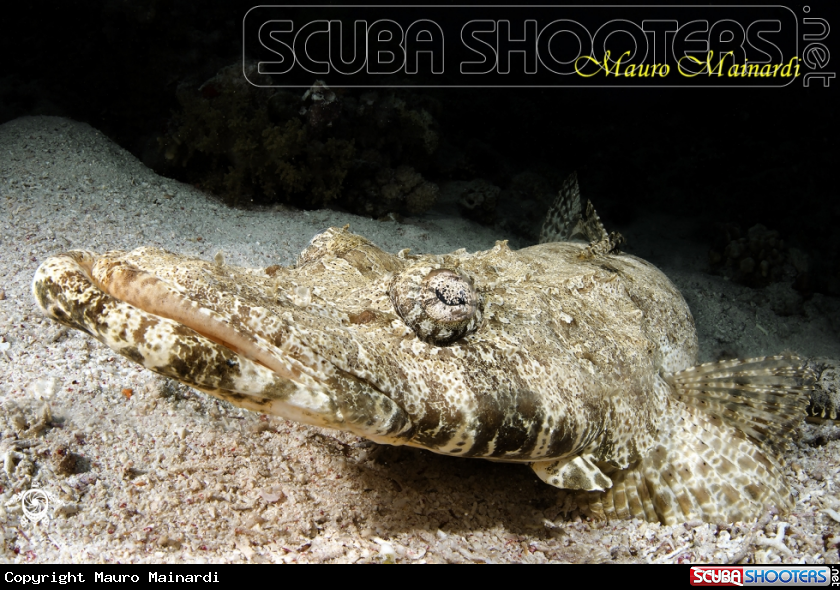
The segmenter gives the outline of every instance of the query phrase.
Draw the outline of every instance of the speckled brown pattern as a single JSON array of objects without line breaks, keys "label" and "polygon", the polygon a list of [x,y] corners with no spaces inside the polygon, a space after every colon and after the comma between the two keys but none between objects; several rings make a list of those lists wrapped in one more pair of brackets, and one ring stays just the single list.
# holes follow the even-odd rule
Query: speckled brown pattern
[{"label": "speckled brown pattern", "polygon": [[809,359],[809,367],[815,373],[816,381],[815,391],[811,398],[811,403],[807,412],[812,416],[811,420],[816,422],[823,419],[837,420],[840,416],[840,364],[837,360],[826,358]]},{"label": "speckled brown pattern", "polygon": [[[50,317],[86,332],[145,367],[246,408],[349,431],[383,443],[416,446],[444,454],[531,463],[539,476],[555,485],[582,490],[592,513],[613,517],[637,516],[669,523],[690,519],[719,520],[754,517],[765,503],[788,508],[791,499],[780,475],[775,443],[767,443],[804,414],[803,363],[792,356],[747,361],[749,370],[738,372],[739,362],[694,369],[698,345],[689,307],[668,279],[649,263],[625,254],[584,255],[587,244],[547,243],[513,252],[501,241],[491,250],[469,254],[462,250],[441,256],[390,255],[346,229],[332,228],[314,238],[293,268],[241,269],[148,248],[99,255],[76,251],[50,258],[37,271],[32,287],[37,302]],[[394,309],[392,288],[406,271],[448,269],[475,287],[484,315],[475,329],[445,347],[422,341]],[[740,406],[754,411],[742,420],[737,417]],[[462,296],[442,298],[461,305]]]},{"label": "speckled brown pattern", "polygon": [[612,253],[618,253],[618,249],[624,242],[623,236],[616,232],[607,232],[591,201],[587,201],[585,209],[581,209],[580,191],[576,173],[572,173],[565,181],[546,217],[541,231],[539,243],[563,242],[575,239],[582,239],[589,242],[589,246],[579,255],[585,259]]}]

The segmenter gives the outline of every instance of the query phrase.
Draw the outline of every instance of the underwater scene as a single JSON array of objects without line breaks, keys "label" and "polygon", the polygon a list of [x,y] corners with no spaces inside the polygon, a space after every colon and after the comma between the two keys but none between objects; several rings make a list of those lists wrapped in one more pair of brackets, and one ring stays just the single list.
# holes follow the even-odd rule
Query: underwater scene
[{"label": "underwater scene", "polygon": [[774,8],[490,6],[257,6],[240,2],[139,2],[33,3],[0,24],[7,58],[0,74],[0,512],[4,563],[664,563],[821,566],[840,563],[840,215],[838,96],[825,3]]}]

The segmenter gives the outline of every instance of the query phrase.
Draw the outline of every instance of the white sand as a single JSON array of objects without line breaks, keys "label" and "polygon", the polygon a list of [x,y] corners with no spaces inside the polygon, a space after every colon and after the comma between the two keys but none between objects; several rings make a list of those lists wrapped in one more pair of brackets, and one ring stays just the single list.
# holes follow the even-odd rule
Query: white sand
[{"label": "white sand", "polygon": [[[228,265],[257,266],[290,263],[317,231],[346,224],[390,252],[407,247],[420,252],[486,249],[505,236],[458,218],[432,215],[397,225],[330,211],[233,211],[193,188],[158,176],[89,126],[59,118],[32,117],[0,125],[0,198],[2,202],[0,328],[0,457],[0,518],[5,539],[1,559],[11,562],[122,562],[597,561],[720,562],[742,555],[755,562],[837,563],[840,537],[840,430],[825,425],[820,432],[828,444],[810,446],[818,433],[815,427],[803,428],[804,441],[790,454],[789,481],[798,498],[794,512],[726,526],[695,523],[670,527],[636,522],[591,523],[580,519],[570,498],[539,481],[527,467],[445,457],[412,449],[377,446],[348,434],[307,427],[242,411],[141,369],[80,332],[70,331],[42,317],[30,297],[30,282],[37,265],[51,254],[76,247],[99,251],[153,245],[210,259],[221,249]],[[750,290],[704,274],[704,247],[680,238],[682,227],[673,220],[650,218],[627,230],[635,253],[659,263],[683,291],[697,318],[704,361],[725,347],[743,355],[766,354],[792,348],[805,355],[840,358],[836,300],[818,296],[806,305],[806,316],[779,317]],[[15,494],[38,485],[65,503],[57,515],[36,524],[26,523]],[[78,457],[76,468],[62,475],[62,452]]]}]

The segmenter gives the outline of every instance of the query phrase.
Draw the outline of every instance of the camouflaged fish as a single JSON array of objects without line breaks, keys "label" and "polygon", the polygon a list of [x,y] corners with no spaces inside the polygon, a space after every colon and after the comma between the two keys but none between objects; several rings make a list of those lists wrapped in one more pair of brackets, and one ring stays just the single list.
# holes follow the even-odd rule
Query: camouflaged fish
[{"label": "camouflaged fish", "polygon": [[596,516],[676,523],[689,520],[730,521],[754,518],[767,503],[788,510],[793,503],[781,471],[781,444],[805,414],[811,377],[803,361],[792,354],[696,365],[698,344],[691,312],[675,286],[651,263],[618,251],[620,235],[606,233],[591,204],[582,209],[576,178],[567,180],[542,230],[541,244],[513,252],[503,240],[487,251],[441,255],[390,254],[345,228],[332,228],[314,237],[294,266],[242,269],[150,248],[101,254],[74,250],[45,260],[32,282],[35,300],[49,317],[87,333],[142,366],[244,408],[300,422],[345,430],[380,443],[418,447],[442,454],[530,464],[538,477],[551,485],[577,491],[580,508]]}]

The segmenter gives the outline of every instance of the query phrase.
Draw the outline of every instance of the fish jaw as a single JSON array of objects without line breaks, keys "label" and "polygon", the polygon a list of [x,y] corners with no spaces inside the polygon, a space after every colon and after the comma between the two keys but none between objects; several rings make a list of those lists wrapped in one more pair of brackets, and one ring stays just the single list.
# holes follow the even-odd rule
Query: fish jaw
[{"label": "fish jaw", "polygon": [[[570,455],[591,443],[603,431],[606,399],[594,384],[543,397],[543,380],[586,382],[586,377],[570,368],[550,379],[535,358],[522,363],[520,345],[497,342],[494,333],[442,347],[420,341],[389,307],[387,277],[367,283],[371,306],[359,315],[325,303],[318,295],[315,266],[254,271],[221,266],[147,247],[128,253],[115,251],[103,254],[75,251],[48,258],[35,274],[32,293],[46,315],[95,337],[113,350],[155,372],[245,408],[300,422],[347,431],[380,443],[415,446],[443,454],[525,462]],[[478,374],[472,367],[476,354],[499,366]]]},{"label": "fish jaw", "polygon": [[[45,314],[61,323],[89,334],[113,350],[148,369],[249,410],[276,415],[298,422],[348,431],[381,443],[402,444],[411,437],[413,427],[407,414],[392,400],[365,381],[335,367],[305,344],[294,325],[272,313],[271,335],[247,330],[241,318],[228,318],[193,301],[177,287],[121,259],[123,252],[113,252],[100,256],[88,251],[71,251],[48,259],[37,269],[32,286],[33,296]],[[250,305],[246,311],[253,320],[268,312]]]}]

